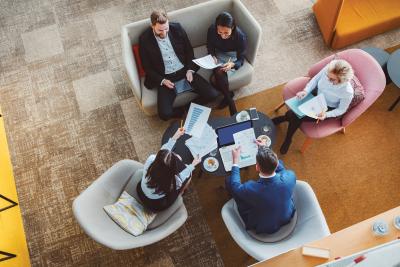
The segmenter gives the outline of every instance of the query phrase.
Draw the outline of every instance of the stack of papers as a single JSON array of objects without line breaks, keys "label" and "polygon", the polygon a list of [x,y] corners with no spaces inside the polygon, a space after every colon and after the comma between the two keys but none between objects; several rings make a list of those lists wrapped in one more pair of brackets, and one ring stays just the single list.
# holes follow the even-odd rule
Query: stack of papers
[{"label": "stack of papers", "polygon": [[186,140],[185,145],[187,146],[191,153],[194,158],[198,155],[202,157],[206,155],[218,147],[217,140],[217,136],[213,128],[208,124],[206,124],[200,137],[192,137]]}]

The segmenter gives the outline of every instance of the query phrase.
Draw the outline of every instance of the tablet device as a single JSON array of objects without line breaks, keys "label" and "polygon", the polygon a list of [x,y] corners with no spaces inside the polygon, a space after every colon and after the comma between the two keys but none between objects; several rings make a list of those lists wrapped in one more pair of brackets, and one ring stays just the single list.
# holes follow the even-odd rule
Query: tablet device
[{"label": "tablet device", "polygon": [[240,122],[228,125],[223,126],[216,129],[215,131],[218,136],[217,140],[218,146],[218,147],[222,147],[227,146],[234,144],[234,141],[233,134],[253,127],[251,119],[246,121]]}]

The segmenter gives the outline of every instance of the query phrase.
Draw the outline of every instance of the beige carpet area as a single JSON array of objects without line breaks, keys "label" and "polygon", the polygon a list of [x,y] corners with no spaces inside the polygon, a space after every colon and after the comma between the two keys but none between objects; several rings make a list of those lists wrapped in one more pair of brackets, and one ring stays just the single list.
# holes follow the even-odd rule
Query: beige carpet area
[{"label": "beige carpet area", "polygon": [[[147,117],[141,111],[134,98],[122,63],[120,37],[121,25],[147,17],[153,9],[162,8],[171,11],[198,3],[203,0],[1,0],[0,5],[0,104],[3,112],[16,183],[31,260],[32,266],[223,266],[223,262],[194,187],[185,195],[185,203],[189,213],[188,221],[177,232],[157,244],[143,248],[121,252],[112,251],[99,245],[85,235],[74,220],[71,208],[73,199],[116,161],[126,158],[142,161],[159,149],[161,136],[168,124],[153,117]],[[242,0],[264,29],[262,43],[258,52],[253,83],[237,92],[236,99],[277,85],[305,73],[309,65],[332,52],[324,44],[311,10],[311,0]],[[360,47],[372,45],[383,48],[400,43],[400,28],[367,40],[353,46]],[[266,100],[266,105],[275,105]],[[309,152],[313,154],[314,146]]]}]

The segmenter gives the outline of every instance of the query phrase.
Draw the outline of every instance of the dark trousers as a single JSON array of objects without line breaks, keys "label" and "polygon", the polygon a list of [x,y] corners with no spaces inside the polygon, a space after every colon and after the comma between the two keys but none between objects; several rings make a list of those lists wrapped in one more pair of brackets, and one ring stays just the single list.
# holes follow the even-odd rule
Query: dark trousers
[{"label": "dark trousers", "polygon": [[227,73],[220,68],[216,68],[218,69],[214,69],[213,73],[214,73],[215,84],[217,89],[218,90],[224,95],[224,99],[228,104],[231,116],[232,115],[238,112],[237,111],[233,98],[232,100],[232,97],[233,93],[230,92],[229,88],[229,84],[228,77]]},{"label": "dark trousers", "polygon": [[[172,118],[182,117],[183,109],[181,108],[173,108],[173,104],[176,97],[175,89],[170,89],[165,86],[158,86],[158,111],[159,117],[163,120],[168,120]],[[206,80],[199,75],[193,72],[193,80],[191,84],[193,91],[199,95],[199,99],[195,101],[200,104],[204,104],[209,102],[215,99],[219,95],[215,88],[210,85]],[[166,74],[165,78],[175,82],[184,78],[186,79],[186,70],[180,70],[172,74]]]}]

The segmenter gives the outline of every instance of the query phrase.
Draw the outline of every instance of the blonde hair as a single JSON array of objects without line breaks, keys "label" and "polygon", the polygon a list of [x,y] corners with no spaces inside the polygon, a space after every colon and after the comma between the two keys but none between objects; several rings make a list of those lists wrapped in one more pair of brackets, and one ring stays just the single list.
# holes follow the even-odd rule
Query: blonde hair
[{"label": "blonde hair", "polygon": [[352,67],[346,60],[340,59],[335,59],[330,62],[328,66],[328,72],[335,74],[338,78],[339,79],[339,83],[342,83],[350,81],[353,77],[354,76],[354,72]]}]

